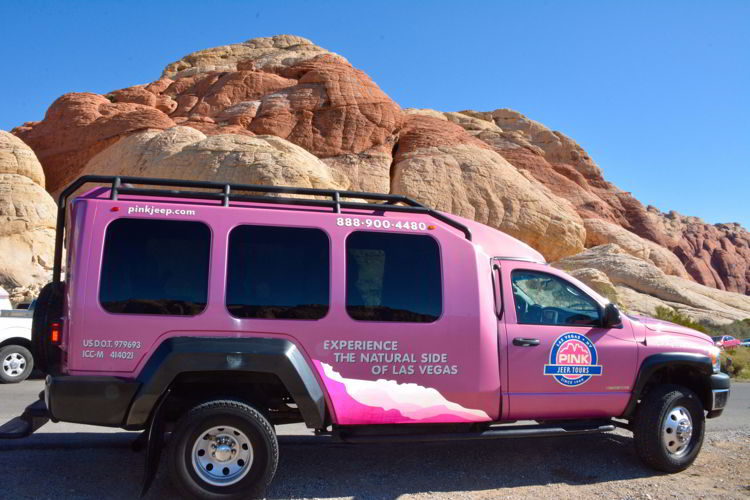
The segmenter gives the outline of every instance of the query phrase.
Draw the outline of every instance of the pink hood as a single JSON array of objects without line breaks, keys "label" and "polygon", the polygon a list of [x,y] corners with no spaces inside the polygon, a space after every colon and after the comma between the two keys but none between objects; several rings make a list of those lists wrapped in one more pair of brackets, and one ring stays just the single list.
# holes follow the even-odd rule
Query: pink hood
[{"label": "pink hood", "polygon": [[696,330],[673,323],[644,316],[636,315],[630,315],[630,317],[644,324],[649,331],[683,335],[684,335],[705,341],[713,345],[713,342],[709,336]]}]

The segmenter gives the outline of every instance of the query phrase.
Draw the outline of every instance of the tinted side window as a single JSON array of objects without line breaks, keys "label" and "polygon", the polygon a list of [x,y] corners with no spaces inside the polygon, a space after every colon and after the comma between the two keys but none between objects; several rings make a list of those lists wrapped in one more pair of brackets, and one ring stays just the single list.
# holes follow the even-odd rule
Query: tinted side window
[{"label": "tinted side window", "polygon": [[329,241],[327,235],[321,230],[309,228],[295,228],[245,225],[237,227],[230,232],[227,277],[226,305],[231,315],[242,318],[291,319],[320,319],[327,313],[329,305]]},{"label": "tinted side window", "polygon": [[541,272],[522,270],[514,270],[511,275],[513,292],[518,322],[524,324],[543,324],[577,326],[600,326],[600,312],[598,303],[571,284],[553,275]]},{"label": "tinted side window", "polygon": [[417,235],[371,232],[354,232],[347,238],[347,292],[346,307],[350,316],[355,320],[405,322],[431,322],[437,320],[442,311],[442,295],[440,257],[438,245],[434,239],[425,235]]},{"label": "tinted side window", "polygon": [[106,233],[101,273],[99,299],[103,308],[111,313],[172,315],[187,316],[199,314],[205,307],[207,302],[210,244],[210,229],[201,222],[153,220],[121,218],[110,223]]}]

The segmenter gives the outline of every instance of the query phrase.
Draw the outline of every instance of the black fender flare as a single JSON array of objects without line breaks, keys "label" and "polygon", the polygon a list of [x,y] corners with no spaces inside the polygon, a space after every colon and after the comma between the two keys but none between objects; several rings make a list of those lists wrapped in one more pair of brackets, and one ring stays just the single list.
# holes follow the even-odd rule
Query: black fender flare
[{"label": "black fender flare", "polygon": [[137,377],[140,387],[132,401],[126,419],[125,428],[142,428],[146,426],[152,413],[159,400],[179,374],[187,372],[257,372],[277,375],[297,405],[308,428],[325,428],[326,414],[324,394],[310,366],[295,344],[284,338],[247,338],[173,337],[161,342]]},{"label": "black fender flare", "polygon": [[641,364],[631,395],[630,399],[625,409],[620,418],[630,418],[634,413],[638,402],[645,387],[652,375],[661,369],[668,367],[685,366],[695,369],[704,374],[708,380],[713,372],[713,366],[711,358],[709,356],[697,353],[673,352],[662,353],[654,354],[645,358]]}]

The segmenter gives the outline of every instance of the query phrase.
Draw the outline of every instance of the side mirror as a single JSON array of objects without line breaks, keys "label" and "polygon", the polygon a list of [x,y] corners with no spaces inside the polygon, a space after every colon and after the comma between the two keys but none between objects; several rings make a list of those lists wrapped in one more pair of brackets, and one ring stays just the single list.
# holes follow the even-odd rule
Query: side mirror
[{"label": "side mirror", "polygon": [[608,303],[604,309],[602,321],[602,328],[612,328],[621,325],[621,317],[620,312],[616,305],[612,303]]}]

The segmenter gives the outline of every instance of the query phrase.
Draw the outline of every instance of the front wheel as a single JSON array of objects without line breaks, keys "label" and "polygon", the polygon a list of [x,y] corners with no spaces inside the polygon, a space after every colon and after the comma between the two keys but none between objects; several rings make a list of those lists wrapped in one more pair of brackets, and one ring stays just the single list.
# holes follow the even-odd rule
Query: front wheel
[{"label": "front wheel", "polygon": [[260,497],[274,476],[278,462],[278,442],[272,426],[261,413],[247,404],[230,400],[218,400],[201,404],[190,411],[178,422],[170,439],[168,461],[170,475],[176,487],[184,496],[193,498],[223,500]]},{"label": "front wheel", "polygon": [[0,349],[0,382],[7,383],[18,383],[28,378],[33,370],[34,362],[31,352],[23,346],[15,345],[9,345]]},{"label": "front wheel", "polygon": [[641,402],[636,412],[633,430],[636,450],[640,458],[648,465],[658,470],[671,473],[682,471],[691,465],[698,455],[703,442],[705,421],[703,407],[697,395],[689,389],[675,385],[661,385],[652,389]]}]

